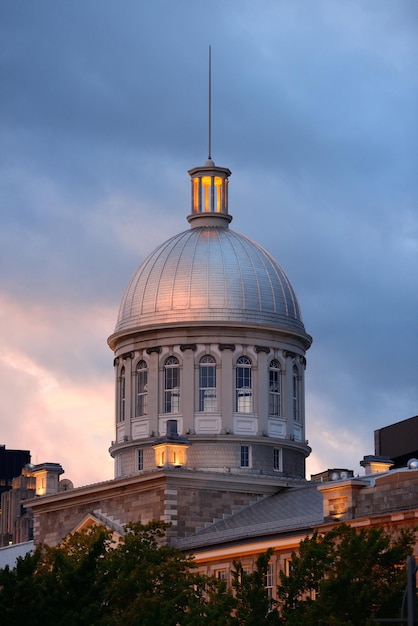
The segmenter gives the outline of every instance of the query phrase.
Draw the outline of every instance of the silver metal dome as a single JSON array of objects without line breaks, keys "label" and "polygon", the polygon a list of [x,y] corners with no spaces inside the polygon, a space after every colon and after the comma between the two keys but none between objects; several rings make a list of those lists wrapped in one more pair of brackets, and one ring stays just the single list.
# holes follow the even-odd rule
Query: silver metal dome
[{"label": "silver metal dome", "polygon": [[266,325],[295,330],[305,334],[300,307],[289,280],[280,266],[270,254],[254,241],[229,229],[208,225],[201,225],[176,235],[157,248],[139,267],[130,282],[123,297],[116,326],[115,333],[126,332],[175,323],[242,323],[254,326]]}]

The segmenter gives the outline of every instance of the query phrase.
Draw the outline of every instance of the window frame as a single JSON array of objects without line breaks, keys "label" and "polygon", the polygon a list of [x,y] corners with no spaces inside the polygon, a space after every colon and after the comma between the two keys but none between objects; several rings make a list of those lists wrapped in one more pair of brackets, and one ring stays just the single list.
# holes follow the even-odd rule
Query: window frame
[{"label": "window frame", "polygon": [[[268,409],[269,416],[278,417],[282,415],[282,368],[278,359],[271,359],[269,366],[269,386]],[[271,379],[275,378],[275,380]]]},{"label": "window frame", "polygon": [[118,422],[124,422],[126,418],[126,370],[124,365],[120,370],[119,381],[119,409]]},{"label": "window frame", "polygon": [[138,450],[137,448],[137,471],[142,471],[144,468],[144,452],[143,448],[139,448]]},{"label": "window frame", "polygon": [[218,568],[214,570],[214,577],[218,579],[219,580],[223,580],[227,581],[228,576],[227,575],[227,568]]},{"label": "window frame", "polygon": [[278,471],[282,471],[282,448],[278,448],[276,447],[274,448],[273,449],[273,470]]},{"label": "window frame", "polygon": [[254,395],[252,370],[253,368],[251,359],[244,355],[237,359],[235,367],[235,413],[252,414],[254,411]]},{"label": "window frame", "polygon": [[251,468],[252,466],[252,449],[251,445],[247,444],[241,444],[240,447],[240,468],[244,469]]},{"label": "window frame", "polygon": [[[212,355],[206,354],[199,360],[199,368],[198,407],[199,412],[208,413],[217,413],[217,367],[216,360]],[[208,408],[211,404],[213,408]],[[209,385],[210,381],[214,384]]]},{"label": "window frame", "polygon": [[292,370],[292,417],[294,421],[298,423],[302,423],[301,409],[300,402],[300,384],[301,380],[298,368],[296,364],[294,364]]},{"label": "window frame", "polygon": [[180,362],[178,358],[172,355],[164,360],[163,377],[163,413],[171,415],[180,413],[181,386],[180,366]]},{"label": "window frame", "polygon": [[136,369],[136,399],[135,408],[137,417],[143,417],[148,415],[148,365],[145,360],[141,359],[137,364]]},{"label": "window frame", "polygon": [[275,587],[275,569],[274,564],[271,560],[268,564],[264,582],[264,586],[269,600],[269,611],[272,611],[274,609],[275,601],[274,595]]}]

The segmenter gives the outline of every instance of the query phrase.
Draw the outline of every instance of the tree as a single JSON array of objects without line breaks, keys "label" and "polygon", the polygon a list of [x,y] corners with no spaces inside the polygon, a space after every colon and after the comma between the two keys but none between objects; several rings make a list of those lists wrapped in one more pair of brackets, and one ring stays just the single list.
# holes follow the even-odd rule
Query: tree
[{"label": "tree", "polygon": [[178,549],[168,546],[164,541],[167,525],[160,522],[151,522],[145,525],[139,523],[127,525],[126,533],[116,545],[104,526],[94,526],[84,531],[68,536],[58,547],[39,546],[34,553],[18,560],[17,566],[11,570],[7,567],[0,571],[0,624],[41,626],[47,624],[58,626],[108,626],[128,624],[132,626],[175,626],[178,622],[183,626],[237,626],[234,614],[236,602],[231,590],[222,581],[196,573],[193,558],[185,555]]},{"label": "tree", "polygon": [[34,553],[19,559],[15,568],[11,570],[7,567],[0,571],[0,622],[6,624],[26,625],[37,626],[51,623],[66,626],[88,626],[98,623],[103,613],[102,593],[100,569],[110,544],[110,534],[103,526],[96,526],[84,532],[71,535],[58,547],[39,546]]},{"label": "tree", "polygon": [[198,584],[194,571],[195,566],[192,557],[184,556],[181,551],[162,542],[167,527],[159,522],[151,522],[145,526],[139,523],[127,525],[127,532],[117,547],[108,554],[104,576],[105,601],[110,610],[102,624],[110,625],[135,624],[143,626],[154,626],[158,624],[175,625],[182,622],[184,615],[189,611],[189,607],[195,607],[200,597]]},{"label": "tree", "polygon": [[234,560],[234,566],[232,587],[235,591],[237,605],[235,613],[238,626],[258,626],[262,624],[273,626],[280,623],[277,611],[275,610],[276,600],[269,597],[266,587],[266,579],[270,560],[273,550],[269,549],[267,552],[263,553],[257,558],[255,571],[248,573],[243,569],[241,562]]},{"label": "tree", "polygon": [[371,527],[358,530],[342,523],[323,535],[316,532],[301,542],[298,554],[292,553],[289,574],[281,573],[281,583],[278,589],[278,597],[283,623],[290,626],[365,626],[376,623],[375,617],[399,617],[406,580],[405,568],[407,555],[411,554],[415,539],[413,531],[405,530],[393,535],[385,532],[382,528]]}]

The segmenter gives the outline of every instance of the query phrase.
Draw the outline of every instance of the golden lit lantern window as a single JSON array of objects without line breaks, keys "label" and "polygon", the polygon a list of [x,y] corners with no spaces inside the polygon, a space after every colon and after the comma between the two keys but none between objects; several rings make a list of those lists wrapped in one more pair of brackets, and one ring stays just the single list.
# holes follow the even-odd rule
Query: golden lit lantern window
[{"label": "golden lit lantern window", "polygon": [[209,207],[209,201],[211,186],[211,177],[207,176],[203,176],[202,179],[203,195],[204,201],[203,206],[204,204],[204,210],[205,212],[209,212],[210,208]]},{"label": "golden lit lantern window", "polygon": [[193,180],[192,178],[193,192],[193,204],[192,208],[194,213],[198,213],[199,211],[199,178],[194,178]]},{"label": "golden lit lantern window", "polygon": [[224,212],[225,204],[224,196],[225,197],[224,187],[227,181],[219,176],[204,176],[200,177],[192,178],[193,192],[193,212],[196,213],[204,212],[219,213]]},{"label": "golden lit lantern window", "polygon": [[155,463],[157,467],[171,466],[178,467],[184,466],[187,461],[187,450],[189,446],[186,444],[174,444],[165,442],[154,446],[153,447],[155,454]]},{"label": "golden lit lantern window", "polygon": [[216,167],[212,160],[208,160],[204,166],[188,171],[191,176],[192,190],[192,215],[217,214],[228,215],[227,185],[230,172],[227,168]]}]

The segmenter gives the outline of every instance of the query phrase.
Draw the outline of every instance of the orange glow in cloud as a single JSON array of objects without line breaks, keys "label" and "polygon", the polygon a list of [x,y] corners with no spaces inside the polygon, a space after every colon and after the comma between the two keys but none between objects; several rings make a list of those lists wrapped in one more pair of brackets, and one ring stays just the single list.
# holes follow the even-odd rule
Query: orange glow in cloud
[{"label": "orange glow in cloud", "polygon": [[[95,309],[79,311],[44,307],[37,307],[29,310],[11,299],[0,297],[0,321],[3,349],[0,355],[0,376],[1,380],[0,411],[1,442],[8,448],[30,449],[33,463],[52,462],[62,463],[66,475],[76,486],[113,478],[113,462],[107,450],[114,435],[113,429],[114,395],[111,353],[105,344],[106,335],[113,324],[113,313]],[[104,358],[109,357],[109,374],[105,377],[86,360],[81,337],[88,337],[87,353],[103,351]],[[52,350],[55,355],[65,354],[71,344],[79,341],[80,346],[58,372],[54,365],[55,361],[49,358]]]}]

